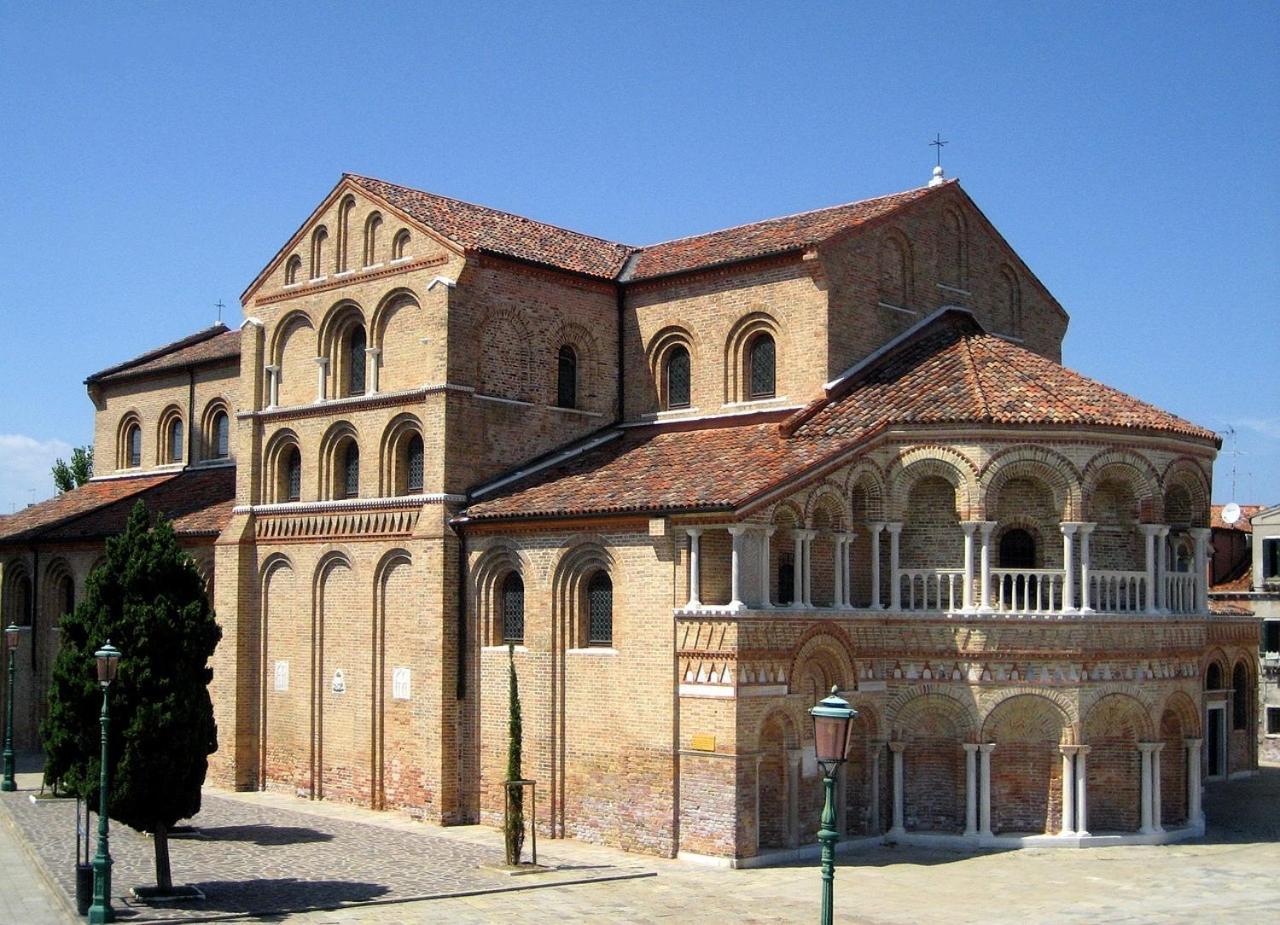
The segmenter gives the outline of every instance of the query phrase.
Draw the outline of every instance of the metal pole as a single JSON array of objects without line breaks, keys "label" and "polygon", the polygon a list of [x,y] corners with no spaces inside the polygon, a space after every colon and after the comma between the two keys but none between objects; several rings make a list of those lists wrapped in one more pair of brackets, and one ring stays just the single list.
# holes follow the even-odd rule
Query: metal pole
[{"label": "metal pole", "polygon": [[109,852],[108,817],[108,736],[109,732],[108,687],[104,684],[101,714],[101,753],[100,798],[97,853],[93,861],[94,875],[93,901],[88,913],[88,922],[92,925],[114,922],[115,916],[110,901],[112,861]]},{"label": "metal pole", "polygon": [[839,834],[835,827],[836,819],[834,803],[834,779],[833,770],[824,777],[825,800],[818,837],[821,844],[822,896],[821,925],[833,925],[833,889],[835,846],[839,838]]},{"label": "metal pole", "polygon": [[13,726],[14,694],[15,656],[15,648],[9,645],[8,678],[8,694],[6,708],[6,721],[3,756],[3,779],[0,783],[0,791],[11,792],[17,790],[14,775]]}]

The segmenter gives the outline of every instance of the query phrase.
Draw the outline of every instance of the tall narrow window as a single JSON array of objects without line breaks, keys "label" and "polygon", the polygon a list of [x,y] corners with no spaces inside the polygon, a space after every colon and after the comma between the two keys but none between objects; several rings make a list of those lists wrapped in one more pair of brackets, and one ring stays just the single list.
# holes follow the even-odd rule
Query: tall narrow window
[{"label": "tall narrow window", "polygon": [[213,459],[226,459],[229,455],[229,419],[226,412],[220,410],[213,416],[211,447]]},{"label": "tall narrow window", "polygon": [[1235,730],[1247,730],[1250,710],[1250,702],[1247,678],[1247,672],[1243,664],[1238,664],[1233,668],[1232,683],[1232,706],[1233,720],[1232,725]]},{"label": "tall narrow window", "polygon": [[666,408],[671,409],[686,408],[690,406],[691,366],[689,351],[683,346],[679,345],[671,349],[666,362]]},{"label": "tall narrow window", "polygon": [[363,326],[356,325],[350,332],[348,342],[348,385],[347,394],[353,396],[365,394],[366,363],[366,336]]},{"label": "tall narrow window", "polygon": [[184,444],[184,427],[181,419],[175,418],[170,422],[168,436],[168,462],[181,462],[183,458]]},{"label": "tall narrow window", "polygon": [[591,578],[587,587],[588,617],[588,645],[612,645],[612,617],[613,591],[611,579],[605,571],[598,571]]},{"label": "tall narrow window", "polygon": [[576,408],[577,368],[577,360],[576,355],[572,347],[565,345],[559,349],[558,364],[557,393],[557,406],[565,408]]},{"label": "tall narrow window", "polygon": [[74,594],[74,582],[70,576],[65,576],[60,580],[61,603],[61,615],[64,616],[71,614],[74,610],[75,605]]},{"label": "tall narrow window", "polygon": [[318,279],[324,276],[325,247],[328,236],[327,230],[323,225],[313,231],[310,275],[312,279]]},{"label": "tall narrow window", "polygon": [[365,230],[363,264],[366,268],[377,263],[378,245],[379,232],[382,225],[382,219],[379,213],[374,212],[366,219]]},{"label": "tall narrow window", "polygon": [[790,604],[794,600],[795,580],[794,559],[789,555],[785,554],[780,556],[778,570],[778,603],[783,604]]},{"label": "tall narrow window", "polygon": [[524,643],[524,588],[522,578],[512,571],[504,580],[502,592],[502,643]]},{"label": "tall narrow window", "polygon": [[410,232],[406,229],[401,229],[395,236],[392,243],[392,260],[399,260],[404,259],[408,254],[408,247],[410,239]]},{"label": "tall narrow window", "polygon": [[285,466],[285,483],[284,500],[292,502],[299,501],[301,492],[301,478],[302,470],[300,452],[296,446],[287,450]]},{"label": "tall narrow window", "polygon": [[350,233],[350,216],[355,207],[355,201],[353,197],[347,197],[339,207],[337,235],[336,258],[335,268],[337,272],[343,272],[349,269],[349,262],[348,258]]},{"label": "tall narrow window", "polygon": [[140,425],[134,424],[128,428],[126,435],[127,456],[126,463],[127,467],[133,468],[141,466],[142,452],[142,437]]},{"label": "tall narrow window", "polygon": [[296,254],[290,257],[286,263],[285,280],[285,285],[294,285],[298,283],[302,267],[302,259]]},{"label": "tall narrow window", "polygon": [[352,440],[347,446],[343,459],[343,470],[342,497],[349,498],[359,497],[359,452],[358,445]]},{"label": "tall narrow window", "polygon": [[1262,556],[1263,576],[1264,580],[1280,578],[1280,538],[1262,538]]},{"label": "tall narrow window", "polygon": [[759,334],[751,345],[749,353],[749,369],[750,399],[774,398],[775,394],[776,378],[775,373],[776,351],[774,339],[770,334]]},{"label": "tall narrow window", "polygon": [[407,442],[405,466],[406,478],[406,494],[422,493],[424,478],[424,448],[422,438],[415,434]]}]

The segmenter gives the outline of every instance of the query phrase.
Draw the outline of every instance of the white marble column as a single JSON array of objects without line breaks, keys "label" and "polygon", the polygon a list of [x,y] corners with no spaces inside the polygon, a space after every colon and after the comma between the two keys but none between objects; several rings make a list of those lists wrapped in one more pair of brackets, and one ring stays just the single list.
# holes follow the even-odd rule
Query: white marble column
[{"label": "white marble column", "polygon": [[1156,595],[1157,606],[1160,612],[1168,613],[1170,609],[1167,597],[1167,564],[1166,559],[1167,541],[1171,528],[1166,525],[1160,525],[1156,539],[1155,569]]},{"label": "white marble column", "polygon": [[1202,824],[1204,820],[1201,801],[1201,751],[1202,739],[1198,738],[1185,738],[1187,767],[1186,777],[1187,781],[1188,812],[1188,820],[1191,825]]},{"label": "white marble column", "polygon": [[900,564],[900,538],[903,527],[902,522],[891,522],[886,524],[890,537],[890,576],[891,580],[890,609],[898,612],[901,608],[901,587],[898,575]]},{"label": "white marble column", "polygon": [[703,532],[703,528],[686,528],[689,539],[689,553],[688,572],[689,594],[687,609],[695,609],[701,606],[700,593],[700,537]]},{"label": "white marble column", "polygon": [[803,595],[804,607],[813,608],[812,593],[812,577],[813,571],[812,566],[813,542],[817,534],[816,530],[809,529],[804,531],[804,546]]},{"label": "white marble column", "polygon": [[1156,540],[1162,525],[1145,523],[1138,525],[1144,536],[1144,552],[1146,591],[1145,613],[1154,614],[1158,609],[1156,601],[1156,584],[1158,579],[1156,561]]},{"label": "white marble column", "polygon": [[379,379],[381,348],[367,347],[365,352],[366,356],[366,394],[376,394],[379,390]]},{"label": "white marble column", "polygon": [[798,610],[805,607],[804,583],[805,559],[804,551],[806,531],[802,528],[793,528],[792,532],[793,542],[793,568],[792,583],[793,589],[790,607]]},{"label": "white marble column", "polygon": [[979,747],[977,743],[961,743],[965,753],[966,777],[966,818],[964,834],[967,837],[974,837],[978,834],[977,825],[977,755]]},{"label": "white marble column", "polygon": [[1152,797],[1151,774],[1152,766],[1151,755],[1155,744],[1142,742],[1137,745],[1141,755],[1140,788],[1140,834],[1149,834],[1153,833],[1152,822]]},{"label": "white marble column", "polygon": [[979,610],[983,612],[990,612],[992,609],[990,601],[990,591],[991,577],[990,573],[991,559],[990,549],[992,532],[998,523],[990,521],[977,522],[980,529],[980,601]]},{"label": "white marble column", "polygon": [[1076,817],[1075,834],[1082,836],[1089,836],[1088,825],[1087,796],[1087,756],[1090,750],[1090,746],[1084,745],[1078,747],[1076,754],[1075,769],[1076,795],[1076,804],[1075,809]]},{"label": "white marble column", "polygon": [[871,544],[870,555],[870,573],[871,595],[870,608],[874,610],[882,609],[881,596],[880,567],[880,539],[881,533],[885,527],[885,522],[870,522],[868,526],[870,533]]},{"label": "white marble column", "polygon": [[741,568],[743,537],[747,529],[746,525],[737,525],[726,528],[731,536],[731,600],[728,604],[730,608],[736,610],[744,609],[741,593]]},{"label": "white marble column", "polygon": [[891,835],[901,835],[905,833],[904,824],[904,790],[903,751],[905,747],[905,743],[899,741],[889,742],[893,763],[892,771],[893,777],[893,803]]},{"label": "white marble column", "polygon": [[1060,750],[1062,756],[1061,799],[1061,820],[1060,835],[1073,835],[1074,795],[1075,786],[1073,771],[1073,756],[1077,750],[1077,746],[1061,745]]},{"label": "white marble column", "polygon": [[1092,612],[1090,601],[1090,589],[1089,585],[1091,564],[1090,549],[1090,537],[1097,523],[1079,523],[1078,531],[1080,538],[1080,612],[1085,613]]},{"label": "white marble column", "polygon": [[328,357],[314,357],[317,368],[317,393],[316,402],[323,402],[326,398],[326,391],[327,373],[329,362]]},{"label": "white marble column", "polygon": [[841,606],[846,609],[851,609],[853,605],[852,598],[852,590],[851,563],[852,548],[856,539],[856,534],[852,532],[843,534],[844,542],[844,551],[841,557],[843,576],[842,584],[844,592],[844,598]]},{"label": "white marble column", "polygon": [[772,526],[762,527],[760,544],[761,554],[760,570],[761,578],[761,606],[766,609],[772,608],[773,604],[771,600],[771,584],[772,576],[770,556],[770,540],[777,527]]},{"label": "white marble column", "polygon": [[979,835],[983,837],[992,837],[991,816],[991,752],[996,748],[996,743],[984,743],[979,746],[980,754],[980,796],[979,819]]},{"label": "white marble column", "polygon": [[970,614],[974,608],[973,589],[974,569],[973,565],[974,543],[974,533],[978,526],[978,521],[962,521],[960,525],[964,535],[963,544],[963,568],[962,611]]},{"label": "white marble column", "polygon": [[1195,601],[1196,611],[1200,613],[1208,612],[1208,545],[1211,534],[1210,528],[1196,527],[1188,531],[1195,541],[1194,560],[1196,597]]},{"label": "white marble column", "polygon": [[1074,612],[1075,608],[1074,587],[1074,537],[1079,526],[1078,522],[1060,522],[1060,529],[1063,539],[1063,568],[1064,576],[1061,600],[1063,612]]},{"label": "white marble column", "polygon": [[265,370],[267,375],[268,389],[268,408],[273,408],[279,405],[279,385],[280,371],[281,367],[278,365],[266,365]]},{"label": "white marble column", "polygon": [[844,591],[843,587],[844,571],[843,563],[845,538],[842,533],[832,533],[834,556],[833,563],[832,608],[841,609],[844,605]]},{"label": "white marble column", "polygon": [[1151,753],[1152,771],[1151,785],[1152,799],[1152,827],[1155,832],[1159,833],[1164,831],[1162,823],[1161,765],[1161,754],[1165,743],[1155,743]]},{"label": "white marble column", "polygon": [[871,740],[870,745],[870,792],[869,797],[870,803],[869,822],[870,834],[877,835],[881,834],[880,803],[880,776],[881,756],[886,744],[884,740]]}]

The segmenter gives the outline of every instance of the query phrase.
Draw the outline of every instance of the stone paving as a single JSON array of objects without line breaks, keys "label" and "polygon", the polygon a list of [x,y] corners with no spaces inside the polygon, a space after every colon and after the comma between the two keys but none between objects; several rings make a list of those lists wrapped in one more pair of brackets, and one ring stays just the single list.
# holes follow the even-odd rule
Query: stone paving
[{"label": "stone paving", "polygon": [[[240,916],[267,897],[283,896],[297,911],[264,917],[301,925],[382,925],[435,922],[459,925],[596,922],[679,923],[712,920],[747,925],[817,921],[819,876],[814,862],[736,872],[634,855],[572,841],[540,842],[566,869],[544,881],[543,876],[506,878],[475,867],[500,853],[500,833],[478,826],[436,829],[397,815],[279,795],[210,793],[197,823],[213,836],[173,841],[174,880],[198,883],[211,894],[208,902],[180,914],[188,922]],[[836,921],[866,925],[914,925],[927,921],[997,925],[1033,923],[1195,923],[1226,920],[1236,925],[1280,922],[1280,767],[1265,767],[1258,778],[1209,786],[1204,802],[1211,826],[1205,839],[1178,845],[969,853],[939,850],[877,848],[841,855],[836,880]],[[126,836],[118,839],[117,891],[150,878],[150,845],[135,835],[134,859],[124,862]],[[52,806],[33,807],[23,793],[3,795],[0,805],[16,819],[47,820]],[[652,875],[606,882],[565,883],[591,874],[625,876]],[[488,885],[494,877],[508,880],[503,892],[473,892],[467,885]],[[151,910],[123,909],[135,922],[159,918]],[[53,841],[40,829],[28,837],[37,845]],[[56,859],[70,878],[71,850]],[[432,899],[415,899],[415,890],[434,890]],[[0,824],[0,860],[4,855],[4,826]]]}]

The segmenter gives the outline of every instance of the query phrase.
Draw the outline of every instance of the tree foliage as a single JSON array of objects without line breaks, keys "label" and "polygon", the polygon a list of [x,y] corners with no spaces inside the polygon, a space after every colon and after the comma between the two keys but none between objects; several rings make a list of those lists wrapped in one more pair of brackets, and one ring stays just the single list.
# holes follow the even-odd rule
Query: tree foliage
[{"label": "tree foliage", "polygon": [[[507,781],[522,780],[522,717],[517,678],[514,662],[514,646],[509,643],[509,715]],[[508,788],[508,808],[504,820],[504,830],[507,864],[519,865],[525,834],[523,807],[523,789],[518,787]]]},{"label": "tree foliage", "polygon": [[73,448],[70,464],[59,457],[52,468],[52,474],[55,485],[59,493],[63,493],[85,484],[93,476],[93,446]]},{"label": "tree foliage", "polygon": [[171,525],[161,517],[153,524],[144,503],[136,504],[121,535],[106,541],[106,561],[90,574],[82,602],[60,624],[61,646],[53,668],[47,718],[40,728],[46,751],[46,776],[96,806],[99,800],[101,691],[96,681],[95,651],[108,641],[122,652],[116,681],[110,686],[109,814],[112,819],[155,836],[158,885],[169,889],[167,832],[174,824],[199,812],[208,756],[216,750],[216,732],[208,686],[213,673],[207,664],[221,636],[209,603],[204,582],[191,558],[180,548]]}]

